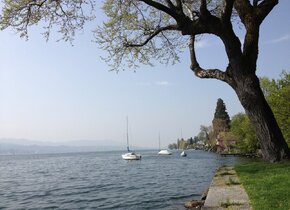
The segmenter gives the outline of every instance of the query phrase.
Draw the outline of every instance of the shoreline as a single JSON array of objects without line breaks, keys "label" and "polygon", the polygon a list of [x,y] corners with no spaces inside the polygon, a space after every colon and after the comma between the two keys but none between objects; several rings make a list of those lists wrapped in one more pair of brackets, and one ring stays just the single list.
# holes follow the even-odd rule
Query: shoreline
[{"label": "shoreline", "polygon": [[229,208],[234,209],[250,210],[252,209],[249,198],[244,188],[241,184],[238,176],[236,172],[232,166],[222,166],[217,170],[207,191],[203,193],[200,200],[194,200],[184,203],[184,207],[188,209],[194,209],[211,210],[216,209],[220,210]]}]

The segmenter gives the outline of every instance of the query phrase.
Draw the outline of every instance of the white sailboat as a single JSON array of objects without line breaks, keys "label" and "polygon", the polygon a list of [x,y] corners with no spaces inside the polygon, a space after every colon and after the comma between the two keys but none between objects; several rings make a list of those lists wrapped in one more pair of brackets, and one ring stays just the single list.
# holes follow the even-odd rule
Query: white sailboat
[{"label": "white sailboat", "polygon": [[128,152],[122,155],[123,160],[141,160],[141,155],[140,154],[136,154],[135,152],[128,151]]},{"label": "white sailboat", "polygon": [[172,155],[172,153],[166,149],[162,149],[164,150],[160,150],[158,153],[158,155]]},{"label": "white sailboat", "polygon": [[[183,150],[180,155],[182,157],[186,157],[187,155],[185,151]],[[181,139],[183,139],[183,138],[182,135],[183,137],[182,132],[182,128],[181,130]],[[178,149],[179,149],[179,148],[178,147]]]},{"label": "white sailboat", "polygon": [[159,135],[159,150],[158,155],[172,155],[172,153],[166,149],[164,149],[160,150],[160,132]]},{"label": "white sailboat", "polygon": [[141,160],[141,155],[139,154],[134,153],[136,152],[130,151],[129,146],[129,142],[128,127],[128,117],[126,118],[127,120],[127,153],[123,154],[122,155],[122,159],[127,160]]},{"label": "white sailboat", "polygon": [[187,155],[184,150],[183,150],[181,154],[179,155],[182,157],[186,157]]}]

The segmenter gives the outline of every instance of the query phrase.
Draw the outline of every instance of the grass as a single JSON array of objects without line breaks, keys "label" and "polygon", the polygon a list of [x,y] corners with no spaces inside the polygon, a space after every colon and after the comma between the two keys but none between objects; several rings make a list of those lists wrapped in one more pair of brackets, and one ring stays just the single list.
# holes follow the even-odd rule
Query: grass
[{"label": "grass", "polygon": [[254,210],[290,210],[290,161],[277,163],[259,162],[255,162],[236,166],[235,169],[237,172],[240,179],[241,183],[245,188],[249,196],[252,206]]}]

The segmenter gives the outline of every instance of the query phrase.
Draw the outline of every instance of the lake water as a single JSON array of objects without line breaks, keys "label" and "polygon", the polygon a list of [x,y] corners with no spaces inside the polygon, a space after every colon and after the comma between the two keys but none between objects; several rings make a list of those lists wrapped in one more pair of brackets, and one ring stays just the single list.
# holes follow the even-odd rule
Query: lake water
[{"label": "lake water", "polygon": [[115,152],[106,152],[63,154],[44,155],[0,156],[0,209],[33,209],[37,210],[42,209],[118,209],[126,210],[159,209],[173,210],[184,209],[184,203],[192,199],[199,199],[202,192],[208,188],[216,169],[222,165],[239,163],[244,160],[234,157],[222,157],[216,154],[200,151],[187,151],[188,156],[184,158],[179,156],[180,152],[176,151],[170,156],[157,156],[157,151],[141,151],[142,157],[142,161],[125,161],[121,159],[122,152]]}]

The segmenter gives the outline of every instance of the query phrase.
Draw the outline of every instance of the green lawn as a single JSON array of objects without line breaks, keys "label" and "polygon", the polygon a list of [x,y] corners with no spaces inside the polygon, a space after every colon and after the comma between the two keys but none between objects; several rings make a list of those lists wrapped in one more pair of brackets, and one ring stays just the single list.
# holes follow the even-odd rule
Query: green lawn
[{"label": "green lawn", "polygon": [[286,162],[276,163],[261,162],[257,162],[240,165],[236,166],[235,168],[240,178],[241,183],[245,188],[249,196],[253,210],[290,210],[290,161]]}]

